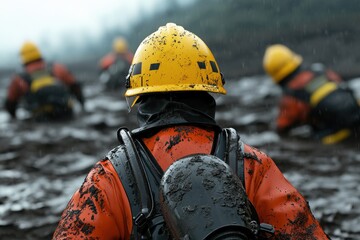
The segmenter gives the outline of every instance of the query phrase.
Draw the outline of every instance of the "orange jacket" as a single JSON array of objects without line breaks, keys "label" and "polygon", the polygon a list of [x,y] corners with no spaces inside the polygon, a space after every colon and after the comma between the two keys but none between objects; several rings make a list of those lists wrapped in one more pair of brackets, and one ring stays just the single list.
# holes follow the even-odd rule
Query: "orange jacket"
[{"label": "orange jacket", "polygon": [[[310,114],[311,108],[309,104],[296,98],[296,97],[284,94],[280,101],[279,112],[276,123],[277,125],[277,130],[280,132],[290,129],[290,128],[304,124],[311,124]],[[307,83],[309,83],[315,76],[313,72],[309,71],[302,71],[294,77],[285,87],[296,90],[303,89]],[[329,69],[326,73],[328,79],[338,83],[342,81],[340,77],[334,72]]]},{"label": "orange jacket", "polygon": [[133,53],[129,52],[125,52],[127,53],[121,54],[110,53],[106,55],[100,60],[99,65],[99,66],[101,70],[105,70],[109,68],[111,65],[115,63],[118,57],[122,58],[124,60],[130,65],[131,65],[133,57]]},{"label": "orange jacket", "polygon": [[[19,75],[14,75],[8,88],[8,90],[7,99],[14,102],[19,101],[20,98],[26,94],[29,90],[29,86],[25,80]],[[51,70],[53,75],[58,79],[64,83],[65,85],[70,86],[74,84],[75,83],[75,79],[73,75],[68,71],[66,67],[58,63],[54,63]],[[25,71],[29,73],[31,73],[38,70],[43,69],[46,67],[46,63],[42,61],[36,61],[25,66]]]},{"label": "orange jacket", "polygon": [[[23,96],[27,94],[30,90],[30,87],[26,80],[19,74],[15,74],[12,78],[10,84],[8,88],[6,102],[6,108],[9,113],[15,118],[15,112],[17,104]],[[50,70],[52,75],[62,82],[66,86],[67,86],[72,94],[74,94],[81,104],[83,104],[84,100],[81,88],[79,84],[77,83],[75,78],[72,74],[64,65],[57,63],[53,63]],[[43,60],[39,60],[26,65],[24,71],[30,74],[36,71],[44,69],[47,67],[45,62]]]},{"label": "orange jacket", "polygon": [[[129,239],[132,229],[132,216],[130,206],[124,189],[117,174],[109,160],[106,159],[97,163],[87,176],[82,186],[76,191],[63,213],[58,226],[52,239]],[[328,239],[317,221],[312,214],[306,201],[303,197],[284,177],[271,158],[251,146],[245,145],[245,154],[253,156],[245,158],[244,166],[246,191],[250,200],[256,209],[261,222],[272,224],[276,230],[276,237],[280,239]],[[209,154],[213,146],[214,132],[196,127],[170,127],[162,130],[150,138],[143,138],[144,142],[158,162],[162,169],[166,170],[175,160],[190,154],[201,153]]]}]

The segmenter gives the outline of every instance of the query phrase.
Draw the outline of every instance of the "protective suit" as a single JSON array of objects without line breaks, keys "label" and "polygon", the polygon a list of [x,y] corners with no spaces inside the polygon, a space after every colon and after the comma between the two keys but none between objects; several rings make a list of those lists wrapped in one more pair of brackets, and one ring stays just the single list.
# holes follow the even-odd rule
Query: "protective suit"
[{"label": "protective suit", "polygon": [[16,110],[20,102],[24,103],[24,107],[32,114],[32,118],[36,120],[59,120],[72,118],[73,112],[73,99],[76,98],[83,107],[84,99],[81,87],[74,77],[64,65],[57,63],[48,64],[44,61],[40,52],[36,45],[31,42],[25,42],[21,49],[20,54],[23,65],[23,71],[14,75],[11,80],[8,90],[5,102],[5,108],[13,118],[16,118]]},{"label": "protective suit", "polygon": [[302,57],[293,52],[284,45],[276,44],[267,48],[264,57],[264,70],[271,76],[273,81],[280,86],[283,92],[279,107],[279,114],[276,123],[278,132],[285,133],[295,127],[302,125],[308,125],[312,127],[314,133],[314,137],[321,140],[325,144],[334,144],[345,140],[352,136],[356,136],[360,127],[360,107],[353,93],[346,85],[338,74],[318,63],[311,65],[310,69],[305,69],[302,65]]},{"label": "protective suit", "polygon": [[113,40],[113,51],[104,56],[99,62],[99,66],[100,72],[99,78],[100,82],[104,85],[105,89],[110,90],[119,90],[119,88],[124,88],[125,84],[124,83],[130,66],[133,58],[133,53],[129,49],[127,42],[123,37],[119,37]]},{"label": "protective suit", "polygon": [[[110,151],[108,155],[94,166],[79,189],[75,193],[64,211],[53,239],[86,238],[117,239],[176,239],[181,237],[201,236],[205,239],[219,239],[218,236],[240,236],[244,239],[252,234],[256,236],[259,223],[264,223],[275,228],[274,237],[280,239],[328,239],[318,222],[314,217],[304,197],[288,182],[270,157],[264,153],[242,142],[235,129],[229,130],[233,134],[224,134],[224,129],[215,122],[216,101],[209,93],[226,94],[224,86],[225,80],[213,55],[203,41],[194,34],[170,22],[146,38],[140,45],[134,57],[126,85],[127,89],[125,93],[130,107],[137,106],[138,128],[126,133],[121,127],[118,132],[119,146]],[[188,211],[187,217],[195,215],[199,218],[211,213],[210,208],[200,206],[215,204],[214,212],[225,204],[229,205],[223,210],[234,218],[235,226],[227,223],[221,227],[221,221],[213,221],[209,217],[206,227],[192,228],[184,223],[182,216],[186,217],[183,211]],[[223,194],[207,194],[213,198],[190,197],[195,201],[185,201],[188,197],[187,193],[205,193],[215,188]],[[191,186],[199,186],[204,183],[202,191],[197,187],[191,192]],[[206,156],[204,162],[200,162],[200,156]],[[211,175],[218,176],[217,180],[209,177]],[[225,203],[216,206],[217,202]],[[235,191],[233,196],[228,193]],[[211,229],[207,233],[204,229]],[[227,179],[229,184],[223,182]]]}]

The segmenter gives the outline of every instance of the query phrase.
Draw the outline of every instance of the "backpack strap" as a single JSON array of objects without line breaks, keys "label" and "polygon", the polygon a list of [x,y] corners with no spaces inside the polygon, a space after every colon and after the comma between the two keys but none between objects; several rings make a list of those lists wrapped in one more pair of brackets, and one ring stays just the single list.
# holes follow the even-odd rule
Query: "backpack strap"
[{"label": "backpack strap", "polygon": [[242,183],[245,187],[244,166],[244,145],[239,136],[236,130],[232,128],[224,128],[220,134],[218,142],[215,150],[214,155],[221,159],[223,159],[238,176]]},{"label": "backpack strap", "polygon": [[303,88],[297,89],[293,89],[288,87],[284,87],[283,90],[284,94],[292,96],[303,102],[308,103],[310,104],[312,95],[313,95],[315,91],[325,84],[329,83],[331,81],[326,77],[326,72],[322,69],[318,70],[314,70],[310,69],[310,70],[313,74],[312,80],[308,82]]},{"label": "backpack strap", "polygon": [[[117,133],[118,138],[120,145],[112,150],[107,156],[114,167],[122,183],[130,203],[134,223],[132,235],[132,239],[151,239],[151,233],[150,228],[154,227],[161,226],[164,221],[162,215],[158,212],[154,196],[158,198],[158,187],[152,191],[152,185],[158,186],[163,173],[158,171],[155,166],[150,166],[155,159],[151,159],[151,155],[137,139],[133,139],[132,135],[128,129],[124,128],[120,128]],[[214,151],[214,155],[225,161],[236,172],[245,187],[244,168],[244,146],[236,130],[232,128],[225,128],[219,134],[216,146]],[[168,239],[166,233],[160,237],[159,234],[157,239]]]},{"label": "backpack strap", "polygon": [[293,89],[286,87],[284,87],[283,90],[284,94],[290,96],[294,97],[299,100],[303,102],[308,103],[310,102],[310,93],[305,90],[306,89]]},{"label": "backpack strap", "polygon": [[152,197],[153,196],[150,191],[149,181],[142,162],[140,159],[139,154],[136,150],[135,144],[128,129],[124,128],[120,128],[117,133],[118,138],[120,145],[109,153],[107,157],[113,165],[120,178],[130,203],[132,213],[138,213],[137,216],[133,215],[134,225],[134,234],[140,234],[140,236],[132,236],[136,239],[148,239],[148,223],[147,219],[151,216],[154,206],[154,201]]},{"label": "backpack strap", "polygon": [[[245,183],[244,164],[246,155],[244,149],[244,144],[241,140],[239,135],[235,129],[231,128],[224,128],[220,134],[217,146],[216,145],[215,155],[226,162],[230,167],[237,174],[241,181],[245,190]],[[275,231],[273,226],[269,224],[265,223],[260,223],[258,215],[256,210],[252,203],[249,200],[248,203],[252,214],[251,218],[259,223],[259,229],[260,235],[267,236],[265,237],[273,236]]]},{"label": "backpack strap", "polygon": [[27,86],[31,86],[32,80],[32,78],[30,74],[25,71],[20,73],[19,72],[19,76],[29,85]]},{"label": "backpack strap", "polygon": [[31,87],[33,81],[40,77],[47,76],[54,77],[52,69],[52,65],[47,64],[43,69],[35,70],[34,72],[30,73],[26,71],[25,70],[20,73],[19,72],[19,76]]}]

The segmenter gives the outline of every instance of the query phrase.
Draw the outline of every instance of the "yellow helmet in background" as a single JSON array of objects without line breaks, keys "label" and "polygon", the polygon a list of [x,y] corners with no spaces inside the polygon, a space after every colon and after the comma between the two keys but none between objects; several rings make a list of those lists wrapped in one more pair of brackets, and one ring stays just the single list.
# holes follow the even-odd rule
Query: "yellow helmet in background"
[{"label": "yellow helmet in background", "polygon": [[122,37],[117,37],[119,38],[114,39],[113,44],[113,51],[120,54],[126,52],[128,48],[128,45],[126,39]]},{"label": "yellow helmet in background", "polygon": [[42,57],[40,50],[38,48],[33,42],[27,41],[22,46],[20,50],[20,56],[21,60],[24,65],[33,61],[35,61],[41,59]]},{"label": "yellow helmet in background", "polygon": [[285,46],[280,44],[277,44],[270,46],[266,49],[265,54],[263,60],[263,66],[268,75],[270,75],[275,83],[280,83],[283,79],[294,71],[302,62],[302,57],[293,52]]},{"label": "yellow helmet in background", "polygon": [[150,93],[158,93],[180,91],[203,91],[215,93],[226,94],[226,90],[223,86],[224,82],[218,65],[212,53],[205,43],[196,35],[173,23],[168,23],[144,39],[139,46],[134,56],[127,80],[127,89],[125,93],[125,97],[137,97],[130,103],[132,107],[140,95]]}]

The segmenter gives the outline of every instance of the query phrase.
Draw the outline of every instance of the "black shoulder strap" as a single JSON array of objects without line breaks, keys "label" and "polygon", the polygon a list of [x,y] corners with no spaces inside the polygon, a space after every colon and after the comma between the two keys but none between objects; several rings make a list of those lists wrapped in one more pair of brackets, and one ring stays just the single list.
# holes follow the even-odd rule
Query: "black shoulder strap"
[{"label": "black shoulder strap", "polygon": [[[120,128],[117,133],[120,145],[111,151],[107,156],[113,165],[121,181],[129,200],[134,220],[133,238],[150,239],[150,235],[149,228],[151,224],[157,225],[151,222],[158,221],[163,221],[163,218],[156,218],[155,201],[151,191],[149,171],[149,167],[144,166],[144,158],[149,157],[145,151],[141,147],[141,145],[137,145],[134,141],[129,130],[125,128]],[[225,128],[219,135],[215,150],[214,155],[222,159],[234,170],[241,180],[245,187],[244,168],[244,146],[236,130],[232,128]],[[154,220],[150,217],[155,217]]]},{"label": "black shoulder strap", "polygon": [[[245,189],[244,163],[245,154],[244,151],[244,144],[241,140],[239,135],[235,129],[231,128],[224,128],[221,135],[224,135],[226,140],[225,143],[225,156],[224,160],[236,173],[240,179]],[[252,215],[251,218],[260,224],[259,230],[261,235],[268,237],[273,235],[275,231],[273,226],[269,224],[265,223],[260,223],[256,210],[252,203],[249,200],[248,205],[251,210]],[[220,145],[222,145],[220,139]],[[262,237],[258,239],[263,239]]]},{"label": "black shoulder strap", "polygon": [[32,82],[32,78],[30,74],[25,71],[19,74],[22,79],[30,86]]},{"label": "black shoulder strap", "polygon": [[284,94],[287,95],[294,97],[297,99],[306,103],[310,102],[310,93],[308,92],[304,89],[293,89],[286,87],[284,87],[283,90]]},{"label": "black shoulder strap", "polygon": [[118,140],[120,141],[120,145],[109,153],[107,157],[113,165],[121,180],[130,202],[132,213],[139,213],[134,217],[134,234],[141,233],[141,239],[147,239],[146,237],[148,228],[147,223],[147,218],[152,214],[154,201],[153,201],[148,179],[142,162],[137,151],[135,149],[135,144],[128,129],[124,128],[120,128],[118,131]]},{"label": "black shoulder strap", "polygon": [[306,103],[310,102],[311,95],[321,86],[329,81],[324,71],[316,71],[310,70],[314,75],[311,81],[308,82],[304,87],[305,88],[298,89],[294,89],[286,87],[282,88],[285,95],[289,95],[294,97]]},{"label": "black shoulder strap", "polygon": [[222,158],[239,177],[242,182],[244,187],[245,187],[244,166],[244,147],[243,143],[240,139],[240,137],[235,129],[231,128],[223,128],[223,133],[225,137],[225,154],[224,158]]},{"label": "black shoulder strap", "polygon": [[[19,75],[30,87],[33,80],[33,76],[29,73],[24,70],[23,72],[19,73]],[[43,71],[52,76],[53,76],[53,65],[51,62],[50,64],[46,64],[45,68],[41,71]]]},{"label": "black shoulder strap", "polygon": [[46,64],[46,70],[51,76],[55,76],[54,73],[54,68],[55,64],[53,62],[49,62],[47,63]]}]

